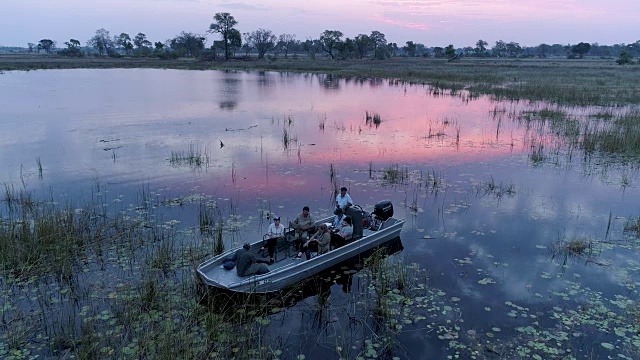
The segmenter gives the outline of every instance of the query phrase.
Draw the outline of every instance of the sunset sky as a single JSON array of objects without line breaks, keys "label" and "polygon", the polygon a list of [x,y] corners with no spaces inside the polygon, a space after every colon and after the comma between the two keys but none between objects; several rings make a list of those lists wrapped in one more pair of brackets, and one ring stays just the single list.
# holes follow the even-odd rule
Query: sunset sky
[{"label": "sunset sky", "polygon": [[[630,43],[640,40],[640,1],[634,0],[526,0],[325,0],[321,1],[299,0],[96,0],[3,0],[0,10],[0,46],[25,46],[29,42],[37,43],[40,39],[47,38],[57,41],[60,46],[71,38],[78,39],[84,45],[97,29],[105,28],[114,36],[124,31],[132,36],[143,31],[152,42],[168,40],[183,31],[205,34],[215,12],[229,12],[237,19],[239,32],[248,32],[261,28],[272,30],[277,35],[284,33],[295,34],[297,39],[317,38],[321,32],[327,29],[341,30],[347,38],[377,30],[385,34],[388,41],[403,45],[409,40],[431,46],[445,46],[452,43],[455,47],[473,46],[479,38],[492,45],[498,40],[517,42],[524,46],[533,46],[543,43],[575,44],[582,41],[601,44]],[[218,36],[208,35],[209,44]]]}]

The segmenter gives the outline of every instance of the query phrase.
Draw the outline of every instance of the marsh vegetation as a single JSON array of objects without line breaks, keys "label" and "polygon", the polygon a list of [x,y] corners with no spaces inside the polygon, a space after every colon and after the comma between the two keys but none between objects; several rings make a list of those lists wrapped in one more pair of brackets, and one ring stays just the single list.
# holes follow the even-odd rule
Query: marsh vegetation
[{"label": "marsh vegetation", "polygon": [[[553,80],[543,102],[521,101],[535,94],[526,82],[544,81],[526,70],[489,59],[480,71],[521,72],[516,79],[487,77],[496,87],[504,81],[520,84],[501,96],[496,88],[477,91],[477,79],[451,73],[470,66],[463,61],[449,68],[450,85],[424,86],[407,78],[387,81],[365,77],[343,77],[342,69],[328,69],[332,75],[276,73],[119,70],[4,73],[5,87],[0,87],[2,139],[0,214],[0,330],[0,357],[155,358],[401,359],[420,358],[636,358],[640,357],[638,276],[639,116],[632,84],[624,96],[611,88],[611,78],[588,89],[590,72],[609,71],[607,63],[591,69],[575,65],[568,71],[588,76],[568,82],[555,93]],[[202,289],[193,268],[208,257],[262,237],[275,213],[287,224],[307,204],[316,218],[332,214],[335,192],[344,185],[357,203],[369,210],[379,200],[390,199],[398,217],[408,220],[400,237],[405,250],[374,254],[271,297],[240,298]],[[16,122],[14,104],[41,98],[32,108],[34,122]],[[39,128],[48,120],[55,121],[58,136],[48,138]],[[118,139],[118,153],[106,151],[100,139]],[[156,111],[151,114],[141,99],[157,96]],[[426,76],[426,67],[445,67],[433,61],[411,76]],[[82,98],[97,88],[110,96]],[[199,92],[170,91],[189,87],[204,89]],[[515,102],[514,89],[522,89],[524,95]],[[147,80],[132,82],[132,72]],[[346,60],[340,67],[362,66]],[[521,61],[532,68],[544,65]],[[264,66],[282,66],[278,60]]]},{"label": "marsh vegetation", "polygon": [[459,62],[450,63],[443,59],[405,58],[397,57],[383,61],[359,60],[345,60],[341,61],[302,59],[279,59],[275,61],[242,61],[206,62],[188,59],[165,60],[146,58],[86,58],[80,59],[36,57],[0,56],[0,70],[70,69],[77,68],[145,68],[211,70],[253,70],[285,72],[329,74],[344,78],[378,78],[409,83],[431,85],[433,94],[456,94],[465,93],[471,99],[481,95],[489,95],[498,100],[520,100],[543,101],[565,105],[590,106],[610,106],[636,104],[640,102],[640,67],[624,67],[617,65],[614,60],[590,59],[576,60],[558,59],[522,59],[464,58]]}]

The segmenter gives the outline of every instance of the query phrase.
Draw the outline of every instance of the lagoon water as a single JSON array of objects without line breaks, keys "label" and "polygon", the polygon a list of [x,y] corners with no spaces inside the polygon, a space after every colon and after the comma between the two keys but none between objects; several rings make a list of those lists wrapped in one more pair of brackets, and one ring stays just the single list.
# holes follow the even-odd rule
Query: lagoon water
[{"label": "lagoon water", "polygon": [[[637,164],[587,155],[566,145],[563,138],[546,125],[521,119],[551,105],[522,102],[498,102],[486,97],[471,98],[463,91],[453,93],[424,86],[373,79],[345,79],[322,75],[263,72],[116,69],[7,72],[0,75],[0,181],[5,188],[22,189],[59,200],[78,202],[102,191],[108,203],[133,204],[145,190],[163,202],[181,202],[164,213],[163,220],[183,231],[198,227],[197,207],[185,200],[195,195],[214,200],[224,218],[233,214],[239,228],[225,245],[230,246],[262,236],[268,226],[267,211],[291,220],[305,204],[317,218],[331,213],[334,186],[347,186],[354,201],[369,211],[378,200],[392,200],[396,216],[407,221],[400,236],[405,249],[391,257],[397,261],[415,263],[429,274],[429,287],[437,290],[442,329],[425,327],[415,317],[398,331],[393,355],[402,358],[443,358],[458,352],[467,357],[472,343],[480,347],[479,358],[492,356],[484,344],[533,343],[512,347],[510,355],[540,354],[541,358],[623,355],[631,358],[640,350],[632,326],[618,332],[598,314],[590,324],[576,320],[582,310],[602,305],[621,318],[631,311],[622,305],[637,301],[638,251],[623,229],[628,220],[640,217]],[[285,338],[297,344],[282,351],[284,359],[303,354],[309,359],[335,357],[335,344],[347,336],[348,322],[330,321],[314,341],[297,334],[314,304],[313,296],[287,310],[272,315],[265,333],[275,340]],[[343,308],[351,295],[334,284],[328,301],[337,320],[347,313]],[[593,244],[593,252],[576,257],[555,250],[560,244],[577,239]],[[366,354],[366,334],[356,334],[350,355]],[[588,109],[563,109],[586,122]],[[367,114],[379,114],[380,122],[366,119]],[[186,160],[189,154],[201,163]],[[467,351],[455,346],[467,344]],[[195,235],[182,241],[195,241]]]}]

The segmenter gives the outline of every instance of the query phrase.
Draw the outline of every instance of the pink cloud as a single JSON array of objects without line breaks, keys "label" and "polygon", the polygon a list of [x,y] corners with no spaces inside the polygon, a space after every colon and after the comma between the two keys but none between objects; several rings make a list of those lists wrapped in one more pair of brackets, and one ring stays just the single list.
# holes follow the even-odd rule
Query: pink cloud
[{"label": "pink cloud", "polygon": [[553,0],[519,1],[511,0],[493,0],[479,1],[457,0],[369,0],[370,4],[384,11],[413,16],[444,16],[479,19],[479,18],[508,21],[513,20],[542,20],[546,19],[563,20],[568,18],[579,19],[598,19],[604,14],[622,16],[628,16],[629,6],[631,2],[623,0],[613,0],[609,2],[568,0],[560,2]]},{"label": "pink cloud", "polygon": [[432,28],[428,25],[423,23],[419,23],[403,21],[393,20],[385,17],[379,14],[376,14],[368,18],[369,19],[383,23],[389,24],[405,28],[408,28],[418,30],[428,30]]}]

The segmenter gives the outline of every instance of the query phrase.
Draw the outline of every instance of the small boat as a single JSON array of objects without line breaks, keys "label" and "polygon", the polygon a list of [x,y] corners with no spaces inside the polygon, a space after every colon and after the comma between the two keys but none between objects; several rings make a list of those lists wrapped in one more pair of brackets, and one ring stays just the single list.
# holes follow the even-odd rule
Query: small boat
[{"label": "small boat", "polygon": [[[322,254],[313,254],[312,258],[308,260],[303,259],[293,260],[294,253],[290,248],[290,244],[286,237],[294,235],[292,229],[276,246],[275,263],[268,265],[270,272],[265,274],[242,277],[238,276],[235,268],[231,270],[224,269],[223,262],[232,257],[239,248],[231,249],[200,264],[197,268],[198,275],[205,285],[220,289],[243,293],[267,293],[277,291],[300,282],[346,260],[379,246],[398,237],[405,221],[393,217],[393,207],[390,201],[383,201],[375,205],[374,210],[371,214],[364,211],[358,206],[348,208],[346,214],[352,218],[354,230],[353,239],[345,245]],[[265,242],[261,240],[251,244],[250,251],[257,252]],[[316,222],[316,227],[323,223],[330,223],[334,217],[327,217]]]}]

